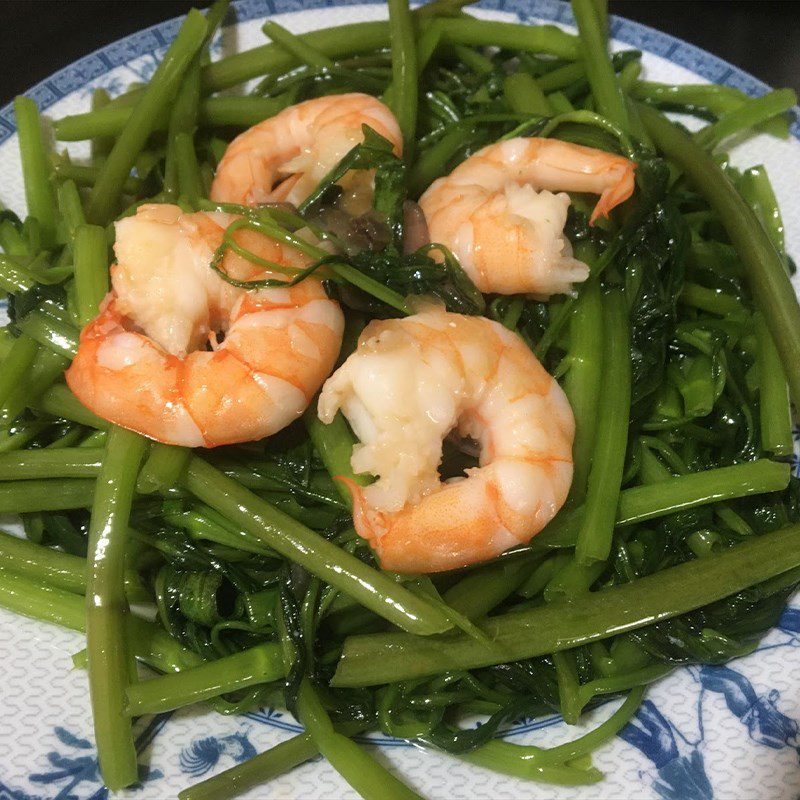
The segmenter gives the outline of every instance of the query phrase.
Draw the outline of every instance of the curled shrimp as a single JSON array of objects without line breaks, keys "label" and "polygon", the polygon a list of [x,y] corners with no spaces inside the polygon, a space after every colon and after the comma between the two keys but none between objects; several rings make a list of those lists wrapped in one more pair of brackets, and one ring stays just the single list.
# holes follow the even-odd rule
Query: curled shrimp
[{"label": "curled shrimp", "polygon": [[[402,138],[397,121],[392,113],[383,103],[366,94],[352,93],[315,98],[289,107],[276,115],[250,128],[231,142],[218,166],[210,194],[211,200],[249,205],[271,202],[287,202],[297,205],[311,193],[330,170],[356,145],[364,140],[362,125],[367,125],[394,144],[396,153],[400,154]],[[372,177],[363,172],[352,172],[340,181],[351,193],[361,194],[361,182]]]},{"label": "curled shrimp", "polygon": [[601,195],[590,218],[591,223],[630,197],[634,188],[635,163],[625,158],[602,151],[552,139],[519,137],[487,146],[455,168],[451,174],[435,181],[418,201],[427,219],[431,239],[451,249],[480,291],[504,294],[529,293],[546,296],[571,292],[573,283],[584,281],[590,272],[586,264],[574,258],[571,245],[563,234],[570,200],[565,191],[586,192]]},{"label": "curled shrimp", "polygon": [[[362,333],[356,350],[323,385],[318,407],[319,418],[328,423],[340,408],[361,442],[354,448],[351,463],[355,472],[376,475],[378,480],[364,489],[347,480],[354,502],[354,523],[359,534],[370,542],[384,568],[401,572],[434,572],[462,567],[491,558],[512,547],[527,542],[551,520],[566,499],[572,477],[573,414],[564,393],[519,336],[493,321],[430,309],[406,318],[372,322]],[[452,430],[479,443],[481,466],[466,471],[466,476],[442,483],[437,470],[441,460],[443,439]]]},{"label": "curled shrimp", "polygon": [[[168,444],[207,447],[260,439],[283,428],[299,416],[334,365],[341,343],[344,319],[337,303],[328,299],[320,281],[308,278],[295,286],[250,291],[233,287],[208,267],[233,216],[217,213],[184,214],[176,205],[144,205],[135,216],[116,222],[115,264],[112,268],[112,288],[97,318],[82,331],[77,354],[66,375],[69,386],[85,406],[109,421]],[[298,268],[306,265],[305,256],[253,230],[241,229],[234,234],[235,242],[264,260]],[[288,276],[255,267],[245,258],[227,249],[221,268],[236,280],[272,278],[287,281]]]}]

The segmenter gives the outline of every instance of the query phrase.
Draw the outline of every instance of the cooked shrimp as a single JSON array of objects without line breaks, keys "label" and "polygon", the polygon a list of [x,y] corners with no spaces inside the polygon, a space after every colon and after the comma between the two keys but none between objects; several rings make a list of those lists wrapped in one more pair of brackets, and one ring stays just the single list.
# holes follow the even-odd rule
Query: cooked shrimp
[{"label": "cooked shrimp", "polygon": [[[328,299],[319,280],[307,279],[293,287],[249,291],[231,286],[208,267],[232,216],[215,213],[184,214],[176,205],[142,205],[135,216],[116,222],[116,263],[112,268],[112,288],[97,318],[82,331],[77,355],[67,373],[67,383],[82,403],[101,417],[164,443],[208,447],[258,439],[276,432],[298,417],[333,367],[342,341],[343,319],[338,304]],[[262,258],[291,266],[303,267],[305,257],[258,233],[241,228],[234,236],[236,242]],[[287,276],[262,270],[228,249],[221,267],[235,279],[273,278],[287,280]],[[216,332],[224,333],[224,341],[217,343]]]},{"label": "cooked shrimp", "polygon": [[434,182],[418,201],[427,218],[431,240],[450,247],[480,291],[504,294],[527,293],[546,295],[571,292],[573,283],[584,281],[590,273],[587,265],[573,257],[571,244],[563,234],[570,200],[565,191],[587,192],[601,195],[590,218],[592,223],[631,196],[634,188],[635,164],[628,159],[599,150],[545,138],[515,138],[487,146],[461,164],[449,175]]},{"label": "cooked shrimp", "polygon": [[[218,166],[210,194],[212,200],[250,205],[271,202],[287,202],[297,205],[311,193],[325,176],[354,146],[363,141],[363,124],[367,125],[394,144],[396,153],[400,155],[402,138],[397,121],[392,113],[383,103],[366,94],[351,93],[316,98],[292,106],[247,130],[232,141]],[[371,182],[371,176],[361,170],[346,176],[339,182],[352,192],[356,192],[365,178]]]},{"label": "cooked shrimp", "polygon": [[[354,523],[359,534],[370,542],[384,568],[402,572],[433,572],[463,567],[496,556],[509,548],[527,542],[550,521],[565,501],[572,477],[573,414],[564,394],[518,335],[485,318],[464,316],[433,308],[400,320],[373,321],[362,333],[357,349],[324,385],[317,406],[320,418],[329,423],[340,408],[361,442],[354,449],[351,462],[355,472],[376,475],[379,479],[365,489],[347,481],[354,503]],[[480,466],[466,471],[468,477],[441,482],[438,472],[444,438],[452,429],[480,443]]]}]

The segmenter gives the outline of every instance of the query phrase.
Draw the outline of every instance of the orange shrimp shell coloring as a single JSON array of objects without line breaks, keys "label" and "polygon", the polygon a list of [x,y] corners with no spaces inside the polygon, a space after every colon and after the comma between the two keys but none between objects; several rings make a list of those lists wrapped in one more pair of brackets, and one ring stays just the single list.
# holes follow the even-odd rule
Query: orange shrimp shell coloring
[{"label": "orange shrimp shell coloring", "polygon": [[[370,542],[383,568],[400,572],[435,572],[463,567],[489,559],[534,537],[555,515],[566,499],[572,478],[573,414],[564,393],[517,334],[488,319],[449,313],[436,308],[402,319],[374,321],[362,332],[357,349],[323,386],[317,410],[323,422],[330,422],[340,408],[359,439],[351,461],[354,472],[376,474],[378,481],[364,488],[346,480],[354,502],[354,523],[359,534]],[[438,471],[444,438],[453,430],[480,443],[480,466],[466,471],[466,476],[441,483]]]},{"label": "orange shrimp shell coloring", "polygon": [[544,296],[572,292],[572,284],[587,279],[589,272],[587,265],[573,257],[571,243],[563,236],[570,199],[566,192],[586,192],[601,195],[591,216],[591,224],[629,198],[634,190],[635,164],[629,159],[600,150],[547,138],[520,137],[488,145],[455,168],[449,175],[435,181],[420,198],[419,203],[426,217],[431,239],[450,248],[481,292],[506,294],[529,293]]},{"label": "orange shrimp shell coloring", "polygon": [[[210,194],[211,200],[249,205],[271,202],[289,202],[297,205],[311,193],[325,176],[354,146],[363,141],[363,124],[367,125],[394,144],[396,154],[401,153],[402,137],[398,123],[389,108],[373,97],[359,92],[315,98],[292,106],[242,133],[231,142],[218,166]],[[359,172],[344,177],[344,183],[358,180]]]},{"label": "orange shrimp shell coloring", "polygon": [[[84,406],[109,421],[167,444],[208,447],[260,439],[277,431],[299,417],[333,367],[342,341],[343,319],[338,304],[328,299],[319,280],[308,279],[294,287],[249,291],[231,286],[209,268],[209,263],[233,217],[222,214],[185,214],[175,205],[140,206],[136,216],[118,221],[111,290],[97,318],[82,331],[77,354],[66,374],[67,383]],[[273,262],[302,266],[306,259],[261,234],[242,229],[234,236],[240,245]],[[227,273],[240,280],[270,277],[288,281],[285,275],[263,271],[229,250],[222,265]],[[224,333],[224,340],[218,344],[216,332]]]}]

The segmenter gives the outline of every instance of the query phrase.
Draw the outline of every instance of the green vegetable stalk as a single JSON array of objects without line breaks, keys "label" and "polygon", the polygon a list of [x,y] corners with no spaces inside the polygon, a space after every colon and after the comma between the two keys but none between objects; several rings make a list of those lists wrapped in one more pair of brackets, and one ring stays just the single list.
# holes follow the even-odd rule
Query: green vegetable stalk
[{"label": "green vegetable stalk", "polygon": [[365,686],[411,680],[452,670],[470,669],[547,654],[640,628],[712,603],[760,582],[800,566],[800,523],[776,532],[752,539],[712,558],[690,561],[631,582],[582,596],[570,602],[553,603],[526,611],[517,611],[485,620],[480,626],[491,642],[491,647],[466,635],[423,638],[405,634],[393,633],[356,636],[348,638],[331,685],[338,687]]},{"label": "green vegetable stalk", "polygon": [[763,226],[710,155],[687,134],[654,109],[641,105],[639,109],[642,120],[658,148],[684,171],[696,188],[707,200],[719,218],[744,265],[746,274],[755,295],[756,301],[766,321],[786,372],[791,394],[795,402],[800,402],[800,361],[796,357],[800,349],[800,305],[782,261]]},{"label": "green vegetable stalk", "polygon": [[623,293],[613,289],[603,297],[603,322],[604,344],[602,361],[603,367],[603,387],[599,394],[595,440],[583,518],[576,545],[576,562],[585,567],[608,558],[615,521],[627,446],[631,393],[631,380],[627,305]]},{"label": "green vegetable stalk", "polygon": [[102,166],[91,194],[87,211],[87,219],[94,224],[106,224],[116,216],[117,204],[123,185],[131,170],[139,153],[155,127],[155,122],[174,97],[181,78],[189,63],[203,42],[207,31],[207,22],[199,11],[191,10],[188,15],[175,40],[163,58],[136,107]]},{"label": "green vegetable stalk", "polygon": [[27,97],[21,96],[14,99],[14,110],[19,139],[19,144],[26,198],[29,214],[37,220],[41,228],[43,246],[50,247],[56,242],[56,204],[54,192],[49,180],[48,156],[45,147],[41,121],[35,101]]},{"label": "green vegetable stalk", "polygon": [[451,624],[445,613],[437,607],[422,599],[284,514],[225,476],[197,457],[190,460],[184,479],[185,486],[194,494],[246,532],[356,599],[366,607],[404,629],[426,635],[450,629]]},{"label": "green vegetable stalk", "polygon": [[229,693],[280,679],[284,676],[284,671],[280,645],[276,643],[264,644],[177,672],[130,685],[127,690],[125,712],[132,717],[160,713]]},{"label": "green vegetable stalk", "polygon": [[97,481],[89,533],[89,566],[86,589],[86,625],[89,677],[95,735],[101,772],[105,783],[113,792],[138,782],[138,767],[130,719],[125,714],[125,692],[131,680],[133,664],[125,636],[125,622],[128,611],[124,588],[125,549],[128,521],[139,465],[145,450],[144,440],[136,434],[114,427],[109,433],[103,466]]}]

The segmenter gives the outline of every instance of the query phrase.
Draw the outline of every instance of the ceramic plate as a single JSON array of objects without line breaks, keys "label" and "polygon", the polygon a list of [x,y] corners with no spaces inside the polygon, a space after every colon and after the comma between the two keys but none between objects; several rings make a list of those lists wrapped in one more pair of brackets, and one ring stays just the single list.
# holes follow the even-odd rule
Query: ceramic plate
[{"label": "ceramic plate", "polygon": [[[472,767],[448,757],[379,735],[368,739],[376,755],[430,800],[540,798],[587,800],[658,797],[679,800],[797,798],[800,792],[800,605],[786,610],[779,625],[752,655],[724,667],[685,668],[654,685],[635,718],[614,741],[595,754],[595,764],[607,774],[605,782],[585,788],[562,788],[523,782]],[[107,794],[97,772],[85,672],[73,670],[70,656],[83,647],[82,636],[0,611],[0,800],[102,800]],[[269,708],[237,718],[194,708],[137,722],[142,783],[121,796],[146,800],[164,800],[188,785],[253,756],[301,730],[288,713]],[[115,95],[131,82],[147,80],[179,27],[176,19],[134,34],[83,58],[28,91],[48,116],[57,117],[88,110],[92,89],[102,86]],[[755,96],[768,90],[763,83],[712,55],[668,35],[616,17],[611,26],[615,49],[640,48],[647,79],[676,83],[711,82],[733,86]],[[225,28],[213,46],[215,57],[264,43],[259,25],[268,14],[294,32],[386,17],[385,6],[340,0],[240,0],[234,3],[236,22]],[[800,261],[800,124],[795,120],[790,141],[757,136],[733,151],[738,167],[765,163],[783,210],[789,252]],[[355,795],[326,763],[317,760],[249,794],[249,798],[349,798]],[[573,23],[568,4],[553,0],[485,0],[475,8],[476,15],[505,20],[546,21],[570,28]],[[9,105],[0,111],[0,202],[22,213],[24,201],[13,114]],[[503,733],[512,742],[551,745],[574,737],[606,718],[617,707],[614,701],[593,712],[581,727],[568,729],[557,716],[518,723]],[[77,156],[85,154],[80,145],[71,149]]]}]

